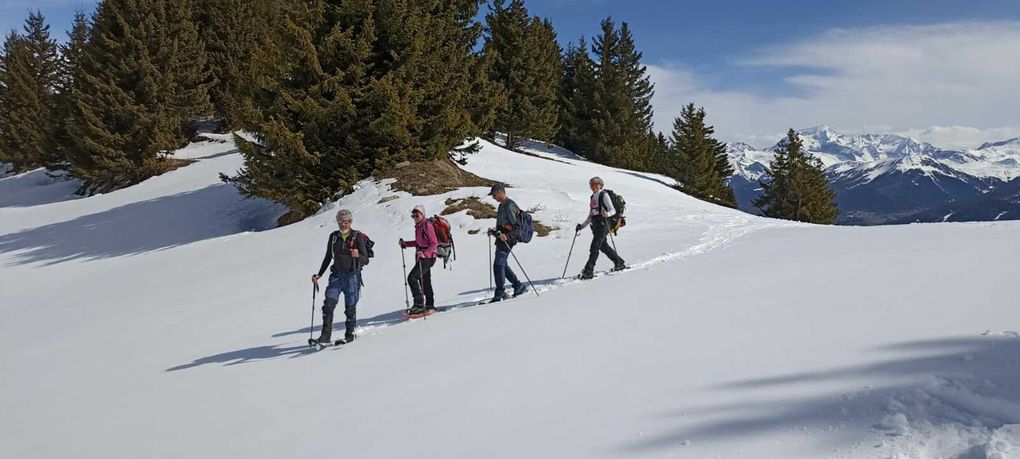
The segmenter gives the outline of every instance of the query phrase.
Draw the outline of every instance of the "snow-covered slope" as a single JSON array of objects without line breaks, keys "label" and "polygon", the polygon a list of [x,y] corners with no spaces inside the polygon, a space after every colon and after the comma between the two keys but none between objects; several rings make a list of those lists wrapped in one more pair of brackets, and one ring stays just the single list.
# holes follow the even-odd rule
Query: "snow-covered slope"
[{"label": "snow-covered slope", "polygon": [[[0,457],[555,457],[955,457],[976,452],[1016,454],[1020,376],[1017,287],[1018,224],[1002,223],[856,228],[818,227],[766,220],[680,195],[664,177],[592,165],[554,147],[533,150],[534,157],[512,153],[489,144],[469,159],[468,171],[514,185],[509,194],[546,224],[565,228],[514,250],[540,292],[501,305],[475,306],[488,292],[488,241],[481,230],[494,222],[453,214],[458,255],[452,271],[434,272],[438,302],[454,309],[424,321],[401,321],[404,298],[398,238],[411,235],[410,209],[418,203],[437,213],[449,197],[484,196],[485,189],[467,188],[438,196],[416,197],[390,191],[387,182],[363,182],[355,192],[315,217],[287,227],[270,229],[282,209],[270,203],[243,199],[217,176],[241,166],[231,144],[212,141],[179,152],[200,162],[111,194],[76,200],[0,207],[0,432]],[[338,207],[353,209],[356,225],[378,242],[359,308],[361,339],[346,348],[316,352],[306,349],[313,274]],[[628,199],[628,225],[614,242],[634,269],[584,283],[560,280],[576,223],[583,218],[592,174]],[[567,273],[579,272],[591,236],[580,234]]]}]

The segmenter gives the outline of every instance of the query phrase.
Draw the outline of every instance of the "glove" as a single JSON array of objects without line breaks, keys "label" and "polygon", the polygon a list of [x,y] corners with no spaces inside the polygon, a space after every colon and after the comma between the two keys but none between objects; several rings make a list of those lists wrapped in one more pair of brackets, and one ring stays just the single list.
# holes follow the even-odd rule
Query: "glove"
[{"label": "glove", "polygon": [[581,224],[577,224],[575,228],[575,232],[579,232],[585,227]]},{"label": "glove", "polygon": [[405,243],[403,239],[399,239],[399,246],[402,248],[404,248],[404,243]]}]

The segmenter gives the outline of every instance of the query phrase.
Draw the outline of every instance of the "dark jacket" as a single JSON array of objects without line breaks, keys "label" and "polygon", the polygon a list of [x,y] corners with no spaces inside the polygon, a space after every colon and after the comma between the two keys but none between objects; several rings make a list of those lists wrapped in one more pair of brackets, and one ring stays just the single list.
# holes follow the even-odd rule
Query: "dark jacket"
[{"label": "dark jacket", "polygon": [[520,210],[516,203],[511,199],[508,198],[501,203],[500,202],[497,212],[497,230],[505,234],[511,234],[515,228],[519,225],[519,214]]},{"label": "dark jacket", "polygon": [[[326,253],[318,274],[321,277],[332,260],[334,262],[330,272],[359,273],[362,267],[369,264],[368,250],[365,237],[361,232],[351,229],[346,240],[342,237],[340,231],[334,231],[329,237]],[[355,259],[352,255],[352,249],[356,248],[359,253],[359,257]]]}]

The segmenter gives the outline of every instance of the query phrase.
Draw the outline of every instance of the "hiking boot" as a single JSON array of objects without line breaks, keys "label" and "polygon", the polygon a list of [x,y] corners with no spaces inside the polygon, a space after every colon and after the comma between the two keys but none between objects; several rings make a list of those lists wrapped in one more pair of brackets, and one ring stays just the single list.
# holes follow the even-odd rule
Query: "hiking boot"
[{"label": "hiking boot", "polygon": [[614,266],[611,271],[616,272],[625,270],[629,268],[625,263],[619,263]]},{"label": "hiking boot", "polygon": [[316,341],[320,344],[331,344],[332,342],[331,337],[333,314],[324,314],[320,337]]},{"label": "hiking boot", "polygon": [[524,284],[522,283],[514,287],[513,292],[513,297],[515,298],[523,294],[527,291],[528,287]]},{"label": "hiking boot", "polygon": [[425,309],[427,312],[432,313],[437,312],[437,309],[435,305],[427,305],[426,304]]},{"label": "hiking boot", "polygon": [[490,302],[498,302],[504,300],[506,297],[506,293],[503,291],[497,291],[494,295]]},{"label": "hiking boot", "polygon": [[356,335],[353,333],[349,332],[345,334],[344,342],[346,343],[350,343],[356,339]]},{"label": "hiking boot", "polygon": [[583,272],[577,276],[577,279],[582,280],[589,280],[593,278],[594,276],[592,272],[589,272],[585,271]]},{"label": "hiking boot", "polygon": [[413,316],[418,315],[422,315],[426,313],[426,308],[423,306],[413,306],[413,307],[409,309],[406,311],[406,315]]}]

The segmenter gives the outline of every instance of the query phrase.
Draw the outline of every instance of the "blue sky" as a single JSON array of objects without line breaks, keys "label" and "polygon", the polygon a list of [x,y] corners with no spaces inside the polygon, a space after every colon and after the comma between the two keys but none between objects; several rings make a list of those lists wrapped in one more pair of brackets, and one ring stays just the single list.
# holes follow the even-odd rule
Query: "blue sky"
[{"label": "blue sky", "polygon": [[[725,140],[744,140],[764,147],[789,127],[801,128],[824,123],[847,132],[900,132],[948,146],[963,146],[1020,135],[1020,63],[1020,0],[931,0],[783,1],[528,0],[530,13],[551,18],[564,45],[583,34],[590,38],[598,32],[600,20],[607,16],[629,23],[656,84],[656,124],[664,130],[680,106],[690,100],[704,106]],[[41,8],[61,38],[76,8],[91,9],[94,2],[78,0],[0,0],[0,27],[8,30],[18,25],[30,9]]]}]

